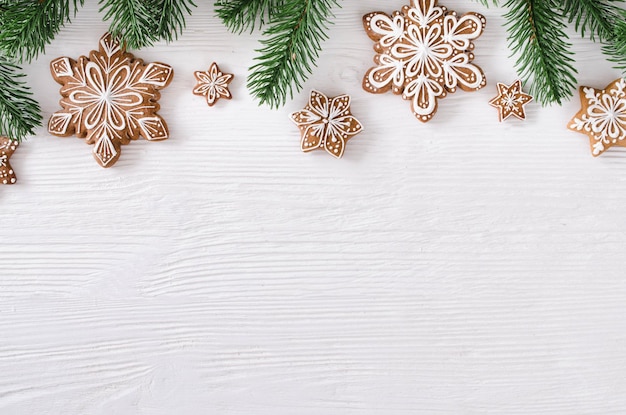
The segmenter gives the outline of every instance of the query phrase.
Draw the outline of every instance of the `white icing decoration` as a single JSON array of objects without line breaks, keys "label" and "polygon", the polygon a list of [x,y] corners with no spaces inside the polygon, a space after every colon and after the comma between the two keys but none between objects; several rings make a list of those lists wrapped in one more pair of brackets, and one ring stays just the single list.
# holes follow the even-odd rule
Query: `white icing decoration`
[{"label": "white icing decoration", "polygon": [[171,67],[158,63],[145,64],[140,60],[135,60],[133,56],[122,51],[119,42],[107,34],[100,40],[100,52],[92,52],[89,59],[82,58],[77,61],[71,61],[67,58],[60,58],[53,62],[60,62],[59,68],[66,64],[70,66],[69,70],[62,73],[69,73],[70,79],[56,79],[64,86],[62,104],[63,110],[52,115],[48,124],[48,132],[58,135],[68,135],[74,131],[78,137],[87,137],[87,142],[94,145],[93,153],[103,166],[113,163],[119,155],[120,146],[142,135],[149,140],[159,140],[168,138],[167,126],[156,113],[158,90],[164,87],[170,82],[173,72]]},{"label": "white icing decoration", "polygon": [[337,96],[329,100],[327,96],[320,92],[313,90],[310,95],[309,104],[302,110],[291,114],[290,118],[298,125],[302,133],[301,149],[306,152],[319,148],[323,148],[335,157],[340,158],[345,150],[345,143],[350,137],[359,133],[363,130],[362,124],[350,113],[350,97],[346,95]]},{"label": "white icing decoration", "polygon": [[160,87],[164,87],[169,82],[173,72],[170,66],[158,63],[150,63],[144,72],[138,83],[145,83],[154,85]]},{"label": "white icing decoration", "polygon": [[167,130],[162,119],[158,116],[153,117],[146,117],[137,120],[142,131],[142,135],[147,139],[151,141],[155,141],[162,140],[167,138]]},{"label": "white icing decoration", "polygon": [[104,166],[108,165],[117,155],[118,153],[111,139],[105,132],[98,140],[95,144],[93,148],[93,152],[97,158],[101,161]]},{"label": "white icing decoration", "polygon": [[18,142],[12,140],[7,137],[0,137],[0,178],[3,184],[12,184],[16,182],[15,174],[13,170],[10,165],[9,160],[13,152],[18,146]]},{"label": "white icing decoration", "polygon": [[592,143],[593,154],[597,156],[613,144],[620,142],[626,138],[626,78],[621,78],[612,83],[607,90],[597,90],[593,88],[583,87],[586,109],[579,117],[574,117],[569,126],[570,129],[587,134],[596,143]]},{"label": "white icing decoration", "polygon": [[490,105],[498,109],[500,121],[503,121],[512,115],[522,120],[526,118],[524,107],[525,105],[533,100],[533,97],[523,92],[521,80],[517,79],[514,83],[509,86],[502,83],[497,83],[498,95],[489,102]]},{"label": "white icing decoration", "polygon": [[66,57],[62,57],[52,62],[51,66],[57,76],[61,77],[62,76],[72,76],[73,72],[71,68],[70,60]]},{"label": "white icing decoration", "polygon": [[209,106],[213,106],[219,99],[224,98],[229,99],[232,97],[228,86],[234,76],[231,74],[222,73],[216,63],[212,63],[209,69],[203,72],[199,71],[194,72],[199,84],[194,88],[193,93],[197,95],[202,95],[206,97],[207,103]]},{"label": "white icing decoration", "polygon": [[52,115],[49,121],[48,126],[48,130],[50,133],[62,135],[66,134],[68,128],[70,124],[72,118],[72,114],[68,113],[63,113],[59,112]]},{"label": "white icing decoration", "polygon": [[369,35],[376,41],[375,49],[378,53],[375,59],[377,66],[369,70],[365,76],[363,84],[365,90],[374,93],[384,92],[390,89],[397,94],[402,94],[403,98],[412,101],[412,108],[416,117],[424,122],[430,120],[437,108],[437,100],[456,90],[459,86],[467,90],[476,90],[481,88],[487,83],[480,68],[471,63],[473,58],[471,41],[479,37],[484,29],[485,20],[482,16],[471,13],[459,17],[442,6],[438,6],[436,0],[411,0],[411,6],[405,6],[401,12],[396,12],[390,17],[383,13],[372,13],[366,16],[365,25]]}]

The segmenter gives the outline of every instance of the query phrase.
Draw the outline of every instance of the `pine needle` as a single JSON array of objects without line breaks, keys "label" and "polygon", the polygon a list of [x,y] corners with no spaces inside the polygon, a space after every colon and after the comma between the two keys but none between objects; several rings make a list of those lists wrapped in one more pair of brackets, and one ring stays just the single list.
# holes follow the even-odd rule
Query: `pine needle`
[{"label": "pine needle", "polygon": [[229,30],[236,33],[240,33],[247,31],[253,32],[258,27],[260,29],[278,13],[284,4],[286,0],[218,0],[215,4],[216,12],[218,16]]},{"label": "pine needle", "polygon": [[158,17],[156,30],[159,37],[169,42],[176,40],[186,26],[185,19],[186,15],[191,15],[192,11],[192,7],[196,7],[195,3],[191,0],[152,0],[152,8]]},{"label": "pine needle", "polygon": [[593,41],[596,35],[602,42],[612,38],[614,25],[620,20],[620,14],[623,10],[613,3],[622,3],[622,0],[562,0],[562,9],[565,16],[568,17],[570,23],[575,22],[575,29],[580,32],[584,38],[589,31],[589,38]]},{"label": "pine needle", "polygon": [[331,7],[339,4],[335,0],[304,0],[286,2],[281,10],[274,17],[264,33],[265,39],[261,41],[263,47],[259,50],[258,63],[251,67],[251,74],[248,79],[248,87],[261,104],[267,104],[274,109],[284,104],[288,95],[292,98],[294,90],[301,91],[303,83],[312,72],[312,67],[318,57],[322,42],[327,39],[328,22],[332,16]]},{"label": "pine needle", "polygon": [[609,60],[615,63],[615,67],[621,70],[626,77],[626,10],[621,11],[621,19],[616,22],[613,31],[614,34],[612,39],[603,47],[603,52],[609,56]]},{"label": "pine needle", "polygon": [[559,8],[558,0],[508,0],[505,6],[510,9],[505,15],[507,22],[506,26],[509,34],[509,45],[513,53],[519,56],[516,64],[518,71],[525,83],[532,80],[530,91],[537,101],[545,105],[551,103],[561,104],[564,99],[571,97],[576,84],[576,71],[572,64],[571,44],[566,42],[567,36],[564,31],[565,24]]},{"label": "pine needle", "polygon": [[64,24],[70,22],[70,16],[75,15],[78,8],[83,5],[83,0],[11,0],[0,0],[0,50],[5,56],[20,62],[31,61],[45,51],[45,46],[51,42]]},{"label": "pine needle", "polygon": [[32,97],[32,95],[24,81],[20,80],[26,75],[20,73],[21,69],[0,55],[0,135],[5,136],[20,142],[25,136],[34,134],[35,128],[41,125],[41,119],[40,108],[38,104]]},{"label": "pine needle", "polygon": [[126,46],[132,49],[140,49],[152,45],[161,39],[168,41],[175,40],[185,27],[185,15],[190,15],[195,5],[192,0],[100,0],[100,12],[106,11],[103,20],[111,20],[110,32],[119,37],[125,42]]}]

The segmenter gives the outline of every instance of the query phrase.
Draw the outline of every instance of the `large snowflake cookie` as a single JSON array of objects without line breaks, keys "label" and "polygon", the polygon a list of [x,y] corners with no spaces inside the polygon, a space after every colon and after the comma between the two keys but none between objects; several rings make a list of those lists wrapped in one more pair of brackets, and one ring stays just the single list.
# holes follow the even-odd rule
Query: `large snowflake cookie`
[{"label": "large snowflake cookie", "polygon": [[16,176],[14,171],[10,163],[10,159],[19,144],[18,141],[13,140],[7,137],[2,136],[0,139],[0,183],[5,184],[12,184],[16,183]]},{"label": "large snowflake cookie", "polygon": [[292,113],[289,118],[299,127],[301,134],[301,150],[307,152],[319,149],[323,149],[336,158],[341,158],[345,150],[345,146],[349,139],[363,130],[362,124],[352,115],[350,107],[351,99],[347,94],[331,98],[320,92],[313,90],[310,95],[309,101],[303,110]]},{"label": "large snowflake cookie", "polygon": [[584,86],[580,87],[579,92],[581,103],[581,110],[573,117],[568,126],[570,130],[585,134],[589,137],[592,155],[597,157],[612,146],[619,146],[626,147],[626,78],[618,78],[602,90]]},{"label": "large snowflake cookie", "polygon": [[363,23],[368,36],[375,41],[374,49],[377,53],[374,58],[376,65],[367,72],[363,81],[363,87],[366,91],[377,94],[384,93],[391,90],[406,100],[410,100],[413,113],[422,123],[431,120],[437,109],[439,100],[456,91],[457,86],[466,91],[474,91],[486,86],[486,79],[481,69],[472,63],[474,58],[472,41],[481,35],[487,20],[480,14],[471,12],[459,17],[455,12],[437,4],[437,0],[411,0],[411,5],[407,5],[389,15],[383,12],[374,12],[363,16]]},{"label": "large snowflake cookie", "polygon": [[52,115],[48,124],[48,132],[58,136],[69,136],[73,134],[80,138],[85,138],[88,144],[93,144],[93,154],[97,162],[103,167],[110,167],[119,159],[122,145],[142,137],[151,141],[167,139],[169,134],[167,124],[157,113],[160,107],[158,103],[160,96],[159,90],[164,88],[172,81],[173,71],[171,66],[160,63],[145,63],[125,51],[119,40],[107,33],[101,38],[98,51],[91,51],[89,57],[81,56],[76,60],[66,57],[59,58],[51,62],[51,71],[54,78],[62,86],[60,92],[62,96],[60,103],[63,109]]}]

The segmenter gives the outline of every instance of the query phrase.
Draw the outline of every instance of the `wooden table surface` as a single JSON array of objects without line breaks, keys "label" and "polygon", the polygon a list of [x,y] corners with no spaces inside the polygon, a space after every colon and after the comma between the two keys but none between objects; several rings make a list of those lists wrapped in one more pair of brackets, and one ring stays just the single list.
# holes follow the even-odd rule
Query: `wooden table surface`
[{"label": "wooden table surface", "polygon": [[[405,2],[343,1],[315,71],[302,92],[279,111],[257,106],[244,85],[260,35],[230,34],[214,16],[212,1],[199,2],[180,41],[137,51],[138,58],[173,64],[176,78],[162,94],[160,112],[170,126],[171,138],[163,142],[136,141],[124,147],[121,159],[112,169],[99,168],[82,139],[53,137],[43,129],[20,145],[12,160],[19,184],[0,188],[5,243],[0,253],[0,414],[5,415],[308,415],[396,414],[601,415],[626,414],[626,149],[612,149],[599,158],[591,158],[588,139],[565,128],[579,107],[578,97],[557,107],[528,106],[528,120],[499,123],[496,110],[488,106],[497,82],[511,83],[516,77],[500,10],[465,0],[446,0],[445,5],[458,12],[477,11],[487,16],[487,30],[476,42],[476,63],[485,70],[489,86],[475,93],[458,92],[441,101],[435,120],[423,125],[412,116],[407,102],[392,94],[377,96],[362,91],[361,78],[373,61],[372,43],[361,28],[361,16],[369,11],[399,9]],[[352,109],[366,130],[351,141],[342,161],[323,153],[305,154],[299,150],[299,132],[287,115],[304,107],[311,89],[352,96]],[[24,68],[46,119],[59,108],[59,87],[49,74],[49,61],[60,56],[78,57],[93,50],[107,27],[95,1],[89,1],[40,58]],[[580,84],[602,88],[620,75],[601,55],[600,47],[571,32]],[[236,76],[231,89],[235,98],[210,108],[193,93],[193,70],[206,70],[213,61]]]}]

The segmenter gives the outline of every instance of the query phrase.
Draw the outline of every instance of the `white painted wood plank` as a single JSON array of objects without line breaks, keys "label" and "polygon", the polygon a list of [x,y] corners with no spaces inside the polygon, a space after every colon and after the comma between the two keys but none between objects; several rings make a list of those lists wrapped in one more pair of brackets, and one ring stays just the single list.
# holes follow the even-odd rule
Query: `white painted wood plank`
[{"label": "white painted wood plank", "polygon": [[[486,73],[490,86],[476,93],[456,93],[442,101],[436,118],[425,126],[414,119],[407,103],[395,96],[373,96],[361,90],[361,78],[372,62],[372,45],[361,28],[361,15],[372,10],[399,8],[403,3],[364,1],[344,2],[316,70],[303,91],[279,111],[258,108],[245,89],[245,72],[252,63],[259,36],[229,34],[217,20],[209,1],[199,5],[180,41],[136,52],[143,59],[172,63],[176,79],[163,93],[161,113],[170,125],[172,139],[156,143],[138,141],[124,147],[121,159],[113,169],[101,169],[92,159],[89,147],[76,138],[56,139],[42,130],[19,148],[12,160],[20,185],[0,189],[7,244],[0,253],[0,407],[2,415],[219,414],[475,414],[620,415],[626,412],[626,283],[623,254],[626,245],[625,186],[626,151],[612,150],[596,160],[589,155],[586,137],[566,131],[565,125],[579,107],[576,98],[560,107],[529,106],[529,121],[498,123],[496,113],[488,104],[496,81],[510,82],[516,77],[498,10],[459,0],[447,0],[445,5],[460,12],[476,9],[488,17],[487,31],[476,43],[476,61]],[[299,152],[299,134],[286,115],[303,107],[310,88],[353,95],[353,111],[367,129],[350,142],[344,160]],[[107,26],[91,1],[36,62],[25,67],[46,117],[58,109],[58,86],[49,75],[48,61],[62,55],[77,57],[92,50]],[[234,99],[209,109],[201,98],[192,95],[194,70],[204,69],[214,60],[237,76],[232,86]],[[602,57],[597,46],[572,36],[581,83],[601,87],[620,75]]]}]

